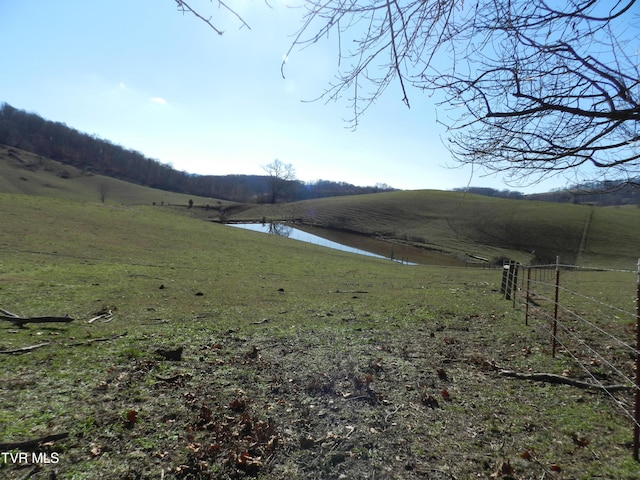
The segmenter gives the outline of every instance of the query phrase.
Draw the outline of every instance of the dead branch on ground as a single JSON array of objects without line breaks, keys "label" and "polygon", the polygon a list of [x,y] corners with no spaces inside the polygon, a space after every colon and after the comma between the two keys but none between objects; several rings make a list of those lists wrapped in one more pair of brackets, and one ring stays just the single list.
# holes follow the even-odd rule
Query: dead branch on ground
[{"label": "dead branch on ground", "polygon": [[102,320],[102,323],[106,323],[112,320],[113,318],[113,311],[111,310],[106,311],[108,312],[104,312],[90,319],[87,323],[91,324],[98,320]]},{"label": "dead branch on ground", "polygon": [[62,433],[58,434],[54,434],[48,435],[41,437],[20,441],[0,443],[0,451],[7,451],[16,449],[23,450],[30,450],[38,448],[42,444],[52,442],[59,440],[65,439],[69,437],[69,433]]},{"label": "dead branch on ground", "polygon": [[24,328],[27,323],[68,323],[73,321],[74,319],[68,316],[58,317],[60,316],[49,316],[27,317],[21,317],[17,315],[6,310],[0,309],[0,320],[4,320],[9,321],[20,328]]},{"label": "dead branch on ground", "polygon": [[621,384],[615,385],[609,385],[597,384],[574,379],[560,375],[548,373],[537,373],[527,374],[501,369],[497,371],[501,375],[522,380],[537,381],[555,384],[563,384],[585,389],[611,392],[635,388],[633,386]]},{"label": "dead branch on ground", "polygon": [[600,383],[593,383],[579,380],[556,374],[548,373],[522,373],[506,369],[489,360],[483,360],[481,363],[483,368],[487,370],[491,370],[496,372],[500,375],[507,377],[530,381],[536,381],[554,384],[562,384],[595,391],[613,392],[633,389],[636,387],[628,384],[605,385]]},{"label": "dead branch on ground", "polygon": [[50,345],[50,342],[45,342],[39,344],[8,350],[2,350],[1,349],[0,354],[17,354],[26,353],[42,347]]}]

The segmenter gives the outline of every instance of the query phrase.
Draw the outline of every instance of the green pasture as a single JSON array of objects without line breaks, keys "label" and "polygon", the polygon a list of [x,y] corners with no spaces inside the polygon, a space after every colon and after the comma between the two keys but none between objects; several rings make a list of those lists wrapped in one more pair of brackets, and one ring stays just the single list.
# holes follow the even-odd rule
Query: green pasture
[{"label": "green pasture", "polygon": [[[545,332],[524,325],[523,313],[499,295],[500,270],[400,265],[391,261],[360,256],[199,220],[156,205],[128,205],[0,193],[0,308],[24,316],[69,315],[76,320],[63,324],[29,324],[22,330],[2,320],[0,350],[5,352],[39,344],[47,344],[28,353],[0,355],[0,443],[64,432],[70,436],[51,447],[60,453],[60,462],[33,472],[32,478],[92,478],[242,478],[246,473],[230,470],[230,460],[243,441],[230,427],[227,442],[213,445],[207,429],[199,427],[205,405],[227,425],[241,416],[229,407],[241,398],[253,420],[271,418],[278,444],[263,460],[257,478],[335,478],[375,472],[376,478],[491,478],[508,459],[517,478],[638,478],[640,467],[630,459],[631,424],[610,398],[600,393],[501,377],[491,366],[559,374],[573,367],[569,356],[550,357]],[[613,277],[601,283],[590,277],[585,295],[603,293],[614,303],[620,289]],[[163,361],[154,351],[179,346],[185,348],[182,362]],[[6,464],[0,466],[2,478],[21,478],[31,470]],[[88,321],[106,310],[114,313],[111,321]],[[572,443],[574,433],[589,440],[587,448]],[[138,415],[134,424],[125,420],[132,410]]]}]

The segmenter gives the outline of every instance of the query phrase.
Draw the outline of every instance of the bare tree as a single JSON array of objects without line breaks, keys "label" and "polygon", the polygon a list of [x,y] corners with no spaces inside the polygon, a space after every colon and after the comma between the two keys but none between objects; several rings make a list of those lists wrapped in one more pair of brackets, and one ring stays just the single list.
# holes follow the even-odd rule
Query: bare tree
[{"label": "bare tree", "polygon": [[[193,8],[186,1],[180,0],[175,0],[178,11],[184,14],[189,14],[193,15],[204,22],[219,35],[223,35],[224,32],[213,22],[213,17],[211,16],[205,17],[200,11]],[[244,27],[250,29],[250,27],[236,11],[221,0],[217,0],[214,2],[211,3],[217,3],[218,7],[227,11],[236,17],[241,24],[241,28]]]},{"label": "bare tree", "polygon": [[269,187],[270,185],[269,202],[275,204],[280,197],[287,182],[295,180],[295,170],[291,164],[285,164],[276,158],[273,162],[262,167],[265,172],[269,175]]},{"label": "bare tree", "polygon": [[332,35],[337,37],[337,77],[319,98],[327,100],[341,99],[346,95],[352,111],[353,127],[357,126],[359,118],[392,83],[398,86],[404,103],[409,107],[412,88],[430,94],[438,94],[438,105],[447,107],[447,117],[437,120],[448,128],[448,145],[456,161],[496,172],[506,172],[516,181],[527,179],[534,182],[559,172],[595,172],[594,177],[636,178],[640,173],[640,70],[640,25],[636,0],[349,0],[306,0],[302,23],[289,52],[323,41]]}]

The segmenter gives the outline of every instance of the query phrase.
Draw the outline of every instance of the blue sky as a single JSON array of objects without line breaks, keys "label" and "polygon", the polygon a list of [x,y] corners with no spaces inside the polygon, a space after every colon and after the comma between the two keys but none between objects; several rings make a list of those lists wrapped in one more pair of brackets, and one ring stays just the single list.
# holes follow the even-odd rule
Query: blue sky
[{"label": "blue sky", "polygon": [[270,9],[262,0],[237,0],[232,2],[252,29],[240,28],[239,21],[207,0],[192,0],[191,4],[213,14],[213,22],[226,32],[221,37],[197,18],[179,13],[173,0],[115,0],[94,2],[71,0],[0,0],[0,44],[4,45],[0,73],[0,101],[132,149],[187,172],[201,174],[264,174],[261,167],[276,159],[293,164],[300,181],[325,179],[369,186],[382,182],[401,189],[449,189],[468,185],[538,191],[564,186],[568,180],[560,178],[530,187],[506,185],[501,178],[455,167],[443,145],[444,127],[437,125],[435,100],[417,91],[410,91],[411,109],[404,107],[397,85],[392,86],[361,119],[358,129],[352,132],[345,120],[350,116],[347,100],[335,103],[309,102],[321,94],[337,72],[336,45],[332,39],[308,49],[296,51],[288,58],[284,80],[280,72],[281,62],[299,26],[302,11],[286,7],[285,0],[272,0]]}]

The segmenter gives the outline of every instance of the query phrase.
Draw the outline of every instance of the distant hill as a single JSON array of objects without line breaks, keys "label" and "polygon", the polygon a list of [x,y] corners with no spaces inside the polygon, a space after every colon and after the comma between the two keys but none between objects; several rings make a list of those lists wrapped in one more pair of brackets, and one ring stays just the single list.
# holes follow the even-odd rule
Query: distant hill
[{"label": "distant hill", "polygon": [[[255,201],[268,197],[270,189],[268,175],[196,175],[177,170],[157,160],[145,157],[142,153],[114,144],[108,140],[80,132],[62,123],[47,120],[36,114],[17,109],[3,102],[0,106],[0,144],[33,153],[73,167],[82,172],[90,172],[149,187],[168,191],[240,202]],[[360,187],[344,182],[319,180],[313,183],[290,181],[283,190],[283,200],[291,201],[340,195],[352,195],[394,190],[387,186]]]},{"label": "distant hill", "polygon": [[465,187],[453,189],[454,191],[474,194],[497,198],[534,200],[561,203],[584,204],[606,206],[635,205],[640,207],[640,178],[622,180],[611,180],[576,184],[563,189],[559,189],[543,193],[530,194],[526,195],[522,192],[510,190],[501,190],[484,187]]},{"label": "distant hill", "polygon": [[612,180],[593,182],[573,185],[567,189],[538,194],[529,195],[528,197],[534,200],[538,200],[567,203],[596,205],[603,206],[616,206],[629,205],[640,206],[640,178],[625,180]]},{"label": "distant hill", "polygon": [[431,190],[389,192],[380,194],[329,198],[296,202],[285,205],[260,205],[232,213],[226,220],[235,221],[286,220],[305,225],[315,226],[361,234],[472,259],[479,256],[498,263],[505,257],[526,263],[555,263],[556,255],[565,263],[595,266],[617,266],[634,269],[639,254],[638,241],[640,237],[640,208],[616,208],[496,198],[466,193]]}]

